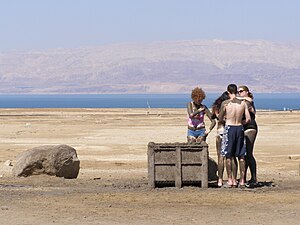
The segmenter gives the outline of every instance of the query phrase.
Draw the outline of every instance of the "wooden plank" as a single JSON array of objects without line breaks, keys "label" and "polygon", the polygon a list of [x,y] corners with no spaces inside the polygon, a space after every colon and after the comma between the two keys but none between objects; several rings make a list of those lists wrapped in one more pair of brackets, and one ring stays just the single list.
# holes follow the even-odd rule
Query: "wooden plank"
[{"label": "wooden plank", "polygon": [[147,150],[148,158],[148,184],[151,188],[155,188],[155,168],[154,161],[155,163],[155,158],[154,158],[155,156],[153,148],[153,144],[151,143],[149,143],[148,146],[148,152]]},{"label": "wooden plank", "polygon": [[208,188],[208,148],[207,146],[203,146],[202,153],[201,151],[202,159],[202,174],[201,187],[204,188]]},{"label": "wooden plank", "polygon": [[179,146],[176,147],[177,163],[176,168],[175,185],[176,187],[181,188],[182,186],[182,172],[181,157],[182,159],[181,154],[181,150]]}]

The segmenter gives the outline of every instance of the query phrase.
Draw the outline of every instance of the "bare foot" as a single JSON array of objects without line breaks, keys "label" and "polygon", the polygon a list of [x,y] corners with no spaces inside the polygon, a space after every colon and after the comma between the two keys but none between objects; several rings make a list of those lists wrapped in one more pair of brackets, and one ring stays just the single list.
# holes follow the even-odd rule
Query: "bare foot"
[{"label": "bare foot", "polygon": [[233,187],[237,187],[238,185],[236,180],[234,178],[232,181],[232,185]]},{"label": "bare foot", "polygon": [[232,179],[228,179],[227,184],[228,185],[232,186],[233,184],[233,180]]},{"label": "bare foot", "polygon": [[218,187],[222,187],[223,184],[223,180],[222,179],[218,179]]},{"label": "bare foot", "polygon": [[241,186],[245,186],[245,182],[244,179],[240,179],[239,185],[240,184]]}]

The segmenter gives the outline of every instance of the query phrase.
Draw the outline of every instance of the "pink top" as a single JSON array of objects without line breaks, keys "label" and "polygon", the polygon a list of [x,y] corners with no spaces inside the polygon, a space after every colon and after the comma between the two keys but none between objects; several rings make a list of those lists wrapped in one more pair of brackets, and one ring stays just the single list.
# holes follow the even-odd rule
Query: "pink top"
[{"label": "pink top", "polygon": [[198,128],[203,128],[205,127],[204,120],[205,111],[203,109],[203,111],[193,117],[188,116],[188,125],[189,127]]}]

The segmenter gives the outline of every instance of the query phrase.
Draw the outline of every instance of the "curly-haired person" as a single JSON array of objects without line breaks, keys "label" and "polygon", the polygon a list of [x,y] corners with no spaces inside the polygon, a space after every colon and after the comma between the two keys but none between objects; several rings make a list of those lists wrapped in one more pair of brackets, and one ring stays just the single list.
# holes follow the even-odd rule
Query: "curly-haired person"
[{"label": "curly-haired person", "polygon": [[[205,98],[206,97],[205,93],[201,88],[197,87],[196,88],[192,90],[191,97],[192,101],[187,104],[188,121],[187,142],[190,143],[194,143],[196,142],[201,143],[202,141],[206,141],[206,138],[208,134],[209,134],[216,124],[215,120],[212,118],[212,114],[206,106],[202,104],[202,102]],[[204,119],[205,115],[210,119],[211,124],[208,131],[207,129],[206,131]]]}]

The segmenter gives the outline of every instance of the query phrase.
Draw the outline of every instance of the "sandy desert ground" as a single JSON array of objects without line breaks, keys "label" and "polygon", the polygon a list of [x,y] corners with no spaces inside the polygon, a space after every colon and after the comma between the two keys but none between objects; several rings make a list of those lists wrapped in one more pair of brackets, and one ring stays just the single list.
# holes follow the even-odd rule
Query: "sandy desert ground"
[{"label": "sandy desert ground", "polygon": [[[180,189],[173,187],[152,189],[147,186],[147,142],[186,142],[186,122],[185,109],[152,109],[148,115],[146,109],[0,109],[0,225],[47,224],[300,224],[300,178],[299,174],[300,150],[299,128],[300,124],[300,111],[289,112],[259,111],[256,119],[259,125],[259,133],[255,147],[255,154],[258,165],[258,179],[264,186],[252,189],[239,189],[212,188],[204,189],[196,187],[184,187]],[[71,180],[43,175],[20,178],[12,177],[4,164],[7,159],[14,161],[16,156],[23,151],[35,147],[50,144],[68,144],[76,149],[81,163],[79,178]],[[208,136],[209,152],[211,158],[216,159],[215,140],[216,130]]]}]

